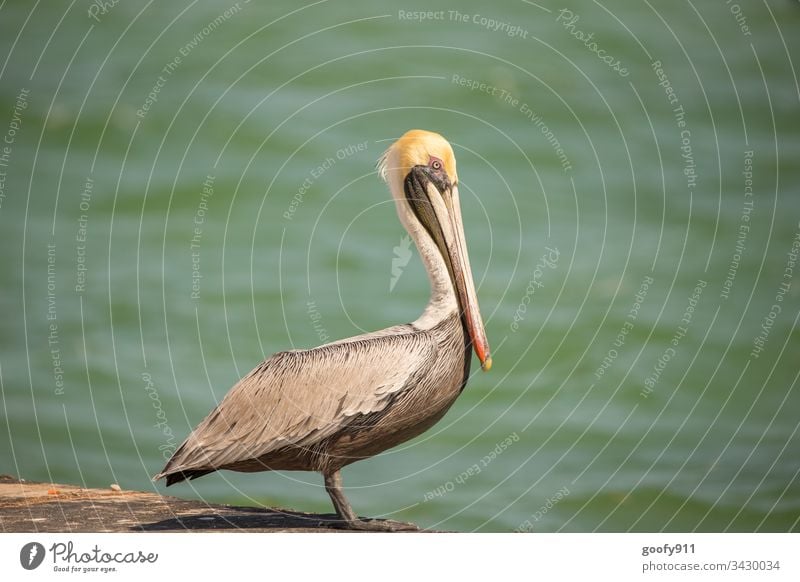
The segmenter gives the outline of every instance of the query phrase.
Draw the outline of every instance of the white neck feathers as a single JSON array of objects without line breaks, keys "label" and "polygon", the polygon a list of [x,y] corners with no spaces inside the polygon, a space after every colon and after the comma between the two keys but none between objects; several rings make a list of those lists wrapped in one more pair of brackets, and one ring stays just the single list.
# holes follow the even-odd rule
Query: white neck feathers
[{"label": "white neck feathers", "polygon": [[388,184],[395,202],[400,221],[414,241],[427,272],[431,288],[431,295],[428,305],[418,319],[414,321],[414,325],[422,329],[429,329],[453,313],[458,311],[458,302],[446,264],[437,245],[413,212],[406,198],[403,185],[404,177],[400,173],[390,151],[383,163],[382,174]]}]

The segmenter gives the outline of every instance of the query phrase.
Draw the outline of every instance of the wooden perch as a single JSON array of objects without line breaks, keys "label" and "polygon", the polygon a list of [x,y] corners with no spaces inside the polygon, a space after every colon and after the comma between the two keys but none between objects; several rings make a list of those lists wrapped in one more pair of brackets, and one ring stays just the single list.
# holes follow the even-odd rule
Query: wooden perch
[{"label": "wooden perch", "polygon": [[113,484],[106,489],[90,489],[69,485],[28,482],[6,475],[0,475],[0,530],[7,532],[145,532],[150,531],[171,532],[194,531],[303,532],[343,532],[335,514],[314,514],[273,508],[241,507],[213,504],[195,500],[188,500],[146,492],[126,491]]}]

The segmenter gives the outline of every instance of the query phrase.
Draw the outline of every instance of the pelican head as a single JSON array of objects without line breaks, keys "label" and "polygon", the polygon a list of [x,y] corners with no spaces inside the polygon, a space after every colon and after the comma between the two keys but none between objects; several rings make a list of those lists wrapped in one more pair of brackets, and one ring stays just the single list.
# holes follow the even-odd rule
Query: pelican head
[{"label": "pelican head", "polygon": [[478,303],[467,251],[460,208],[455,157],[451,145],[439,134],[423,130],[410,130],[390,146],[379,162],[379,172],[390,188],[395,199],[401,220],[423,254],[425,243],[423,237],[429,237],[443,261],[462,316],[468,330],[473,348],[484,370],[489,370],[492,362]]}]

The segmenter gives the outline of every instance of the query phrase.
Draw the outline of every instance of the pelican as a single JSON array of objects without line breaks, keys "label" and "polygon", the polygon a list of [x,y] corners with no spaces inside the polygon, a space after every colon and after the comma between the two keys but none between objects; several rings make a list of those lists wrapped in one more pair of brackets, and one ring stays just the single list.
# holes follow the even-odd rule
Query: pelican
[{"label": "pelican", "polygon": [[431,297],[421,316],[412,322],[302,350],[281,351],[268,358],[238,382],[211,413],[189,435],[154,480],[165,478],[167,486],[224,469],[243,472],[282,470],[317,471],[323,475],[326,490],[344,527],[360,530],[392,530],[387,521],[359,519],[342,491],[341,468],[359,460],[366,459],[423,433],[440,420],[466,386],[473,349],[484,370],[489,370],[492,362],[469,262],[461,215],[455,157],[451,145],[439,134],[422,130],[410,130],[390,146],[378,162],[379,173],[391,191],[401,223],[414,240],[430,279]]}]

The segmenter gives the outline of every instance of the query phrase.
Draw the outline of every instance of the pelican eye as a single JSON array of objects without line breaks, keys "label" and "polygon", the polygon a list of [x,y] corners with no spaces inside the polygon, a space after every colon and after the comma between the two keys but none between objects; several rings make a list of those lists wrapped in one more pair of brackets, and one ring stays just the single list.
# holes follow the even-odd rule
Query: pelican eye
[{"label": "pelican eye", "polygon": [[438,158],[431,155],[429,165],[432,169],[439,171],[443,169],[443,165],[442,161]]}]

